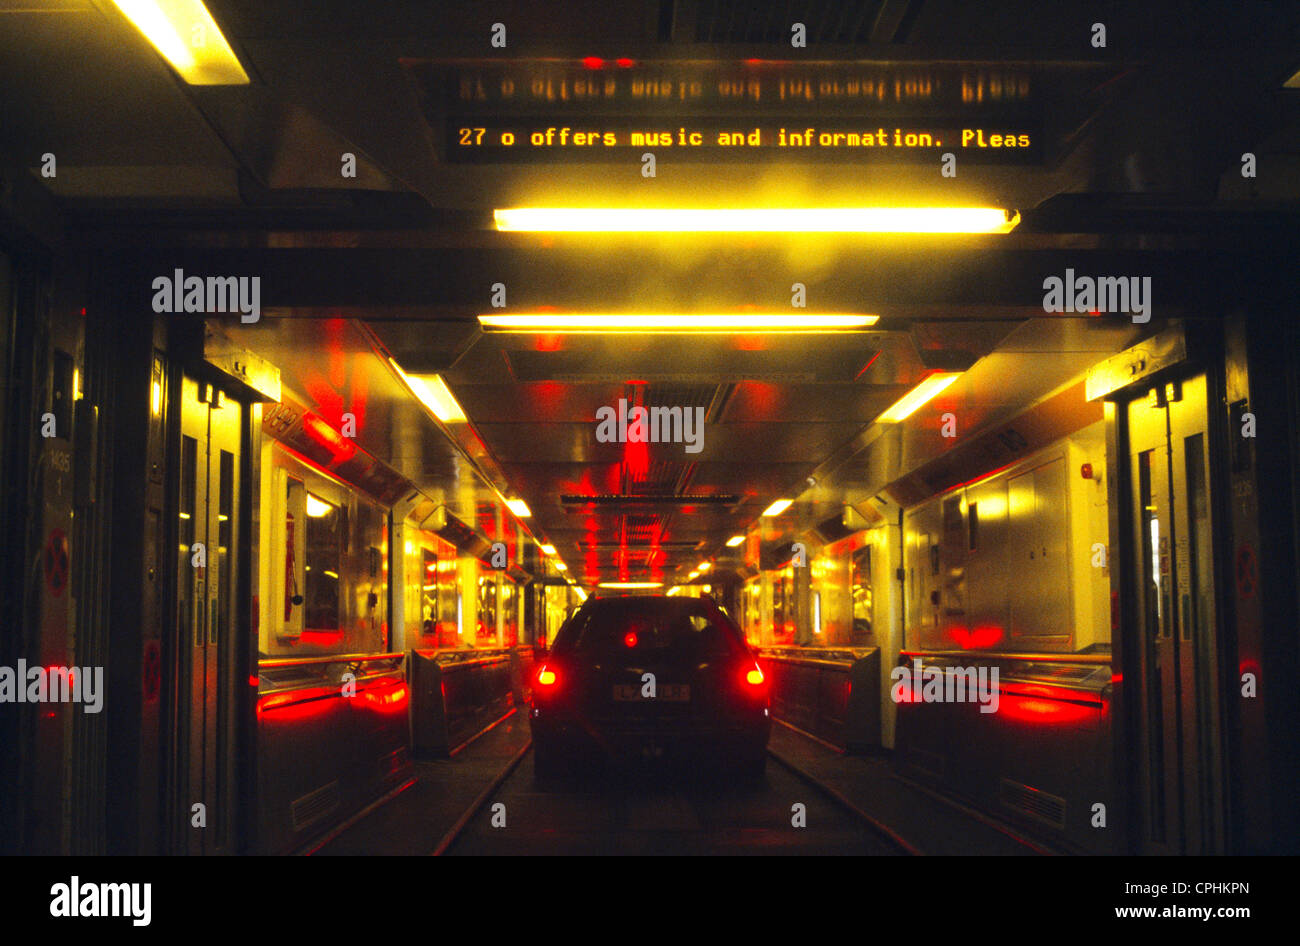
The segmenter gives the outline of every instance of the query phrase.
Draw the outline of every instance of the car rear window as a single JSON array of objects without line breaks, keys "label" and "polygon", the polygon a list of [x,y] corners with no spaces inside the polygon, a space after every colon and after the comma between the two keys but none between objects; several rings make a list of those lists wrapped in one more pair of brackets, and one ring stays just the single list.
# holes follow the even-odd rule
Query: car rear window
[{"label": "car rear window", "polygon": [[695,599],[657,598],[595,599],[583,607],[574,618],[556,637],[553,653],[590,654],[628,648],[629,635],[635,635],[635,648],[639,651],[665,651],[700,657],[718,657],[744,653],[744,647],[738,631],[720,611]]}]

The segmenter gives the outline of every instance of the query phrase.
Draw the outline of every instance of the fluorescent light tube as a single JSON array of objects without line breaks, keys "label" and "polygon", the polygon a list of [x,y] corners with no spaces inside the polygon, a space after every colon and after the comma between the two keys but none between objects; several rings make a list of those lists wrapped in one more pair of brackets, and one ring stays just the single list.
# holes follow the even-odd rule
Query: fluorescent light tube
[{"label": "fluorescent light tube", "polygon": [[1018,212],[986,207],[761,208],[727,209],[678,208],[580,208],[526,207],[494,210],[494,220],[499,232],[679,232],[874,233],[1007,233],[1020,222]]},{"label": "fluorescent light tube", "polygon": [[185,82],[192,85],[246,85],[251,81],[213,19],[201,0],[114,0],[115,4],[131,23],[176,70]]},{"label": "fluorescent light tube", "polygon": [[877,315],[836,313],[724,314],[676,314],[574,313],[570,314],[486,314],[478,316],[481,328],[488,332],[551,334],[618,334],[622,333],[707,334],[817,334],[862,331],[874,325],[879,319]]},{"label": "fluorescent light tube", "polygon": [[894,423],[901,422],[951,384],[960,376],[960,372],[936,372],[927,376],[902,398],[880,415],[877,420],[884,423]]}]

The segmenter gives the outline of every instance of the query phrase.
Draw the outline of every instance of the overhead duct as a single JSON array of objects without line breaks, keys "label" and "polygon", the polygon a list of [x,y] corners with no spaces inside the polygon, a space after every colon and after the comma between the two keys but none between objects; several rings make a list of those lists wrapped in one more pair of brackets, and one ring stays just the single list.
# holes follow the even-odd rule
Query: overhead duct
[{"label": "overhead duct", "polygon": [[492,544],[486,537],[461,521],[447,510],[446,506],[439,506],[433,513],[420,523],[420,528],[432,532],[452,544],[458,549],[477,559],[488,551]]},{"label": "overhead duct", "polygon": [[839,515],[830,517],[817,524],[809,533],[823,544],[832,544],[851,535],[869,528],[883,518],[868,506],[871,515],[870,519],[854,507],[846,504],[842,507]]},{"label": "overhead duct", "polygon": [[764,572],[778,569],[789,563],[793,556],[792,541],[784,541],[761,545],[759,559],[759,569]]}]

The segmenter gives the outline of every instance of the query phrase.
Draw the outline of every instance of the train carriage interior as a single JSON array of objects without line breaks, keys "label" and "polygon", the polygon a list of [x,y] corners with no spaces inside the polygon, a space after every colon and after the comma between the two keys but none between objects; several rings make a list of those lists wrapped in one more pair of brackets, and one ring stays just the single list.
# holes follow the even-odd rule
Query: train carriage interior
[{"label": "train carriage interior", "polygon": [[[1293,3],[969,4],[948,0],[368,3],[219,0],[0,0],[0,390],[4,621],[0,635],[0,851],[26,855],[626,854],[1275,855],[1299,850],[1300,590],[1300,14]],[[698,741],[711,766],[675,764]],[[559,764],[579,741],[601,758]]]}]

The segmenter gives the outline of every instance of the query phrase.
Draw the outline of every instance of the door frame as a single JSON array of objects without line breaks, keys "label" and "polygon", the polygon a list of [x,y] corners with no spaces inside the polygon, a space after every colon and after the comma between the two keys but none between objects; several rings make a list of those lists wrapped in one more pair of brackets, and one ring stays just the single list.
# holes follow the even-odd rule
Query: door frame
[{"label": "door frame", "polygon": [[[239,386],[204,364],[171,356],[165,360],[167,403],[166,545],[163,563],[176,563],[182,536],[180,525],[184,396],[186,379],[222,392],[225,410],[238,410],[232,444],[235,450],[233,496],[234,514],[230,532],[232,555],[225,639],[217,641],[226,669],[223,693],[214,701],[218,712],[213,752],[223,752],[218,770],[227,773],[216,790],[222,812],[207,811],[207,831],[221,831],[209,847],[212,853],[241,854],[254,849],[256,787],[256,686],[242,685],[257,680],[256,618],[257,545],[256,536],[259,488],[261,405]],[[181,797],[188,785],[190,766],[187,692],[188,652],[194,647],[193,626],[179,627],[180,576],[174,564],[166,565],[165,628],[162,642],[164,738],[160,742],[162,773],[162,849],[171,855],[191,852],[191,800]],[[210,640],[210,631],[204,622],[205,636]]]},{"label": "door frame", "polygon": [[1129,405],[1170,382],[1205,376],[1205,448],[1207,455],[1207,508],[1214,547],[1212,556],[1215,680],[1218,702],[1208,710],[1218,730],[1217,820],[1221,830],[1215,850],[1202,853],[1223,853],[1232,849],[1231,825],[1233,776],[1230,739],[1234,702],[1229,697],[1236,650],[1226,548],[1231,548],[1231,523],[1227,513],[1228,459],[1223,404],[1225,379],[1222,343],[1210,327],[1174,327],[1098,364],[1088,375],[1088,399],[1103,398],[1108,469],[1113,471],[1108,484],[1115,726],[1113,748],[1120,811],[1113,823],[1123,832],[1120,848],[1132,854],[1151,853],[1145,843],[1141,767],[1146,741],[1143,729],[1141,635],[1134,631],[1141,626],[1139,589],[1132,577],[1138,574],[1133,469],[1128,414]]}]

